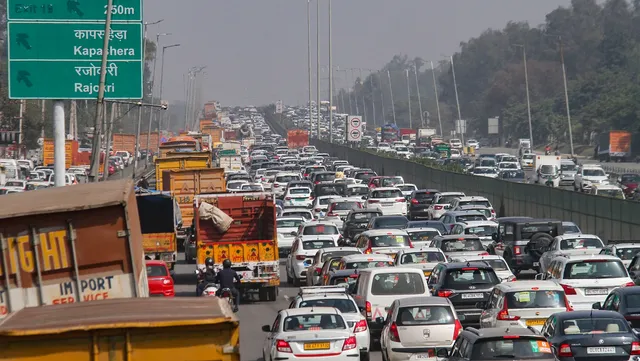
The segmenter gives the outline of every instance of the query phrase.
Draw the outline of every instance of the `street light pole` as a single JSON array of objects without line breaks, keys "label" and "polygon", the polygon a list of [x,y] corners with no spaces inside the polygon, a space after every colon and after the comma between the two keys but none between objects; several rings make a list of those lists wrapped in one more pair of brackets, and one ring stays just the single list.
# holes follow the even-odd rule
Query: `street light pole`
[{"label": "street light pole", "polygon": [[380,72],[376,72],[376,73],[378,76],[379,87],[381,100],[382,114],[383,120],[382,118],[381,126],[385,124],[386,122],[386,112],[384,102],[384,98],[383,94],[382,83],[381,79]]},{"label": "street light pole", "polygon": [[461,140],[462,144],[464,144],[464,130],[466,129],[462,129],[462,120],[460,106],[458,92],[457,84],[456,80],[454,63],[453,60],[453,56],[450,56],[450,58],[452,73],[454,85],[455,94],[457,107],[458,117],[458,122],[460,126],[460,130]]},{"label": "street light pole", "polygon": [[421,122],[421,126],[424,127],[424,118],[422,105],[420,91],[418,77],[417,69],[417,65],[418,64],[414,63],[414,72],[416,84],[419,107]]},{"label": "street light pole", "polygon": [[[320,131],[320,117],[321,119],[320,110],[320,0],[316,0],[317,6],[317,10],[316,19],[317,23],[316,32],[317,52],[316,85],[316,93],[317,100],[316,107],[317,137],[320,141],[321,136]],[[330,118],[330,124],[332,124],[332,120]]]},{"label": "street light pole", "polygon": [[310,0],[307,0],[307,8],[308,42],[308,95],[309,99],[308,104],[309,133],[309,140],[311,139],[312,129],[311,102],[312,104],[312,77],[311,73],[312,69],[311,60],[311,17]]},{"label": "street light pole", "polygon": [[409,124],[409,128],[412,128],[412,124],[411,103],[410,81],[409,80],[409,70],[405,68],[407,84],[408,96],[408,102]]},{"label": "street light pole", "polygon": [[439,104],[439,97],[437,84],[433,62],[434,61],[430,61],[434,87],[435,99],[437,111],[440,133],[441,136],[444,137],[443,129],[442,125],[441,114]]},{"label": "street light pole", "polygon": [[330,106],[329,112],[330,134],[330,143],[333,143],[333,111],[332,107],[333,89],[333,70],[332,66],[333,62],[332,55],[332,0],[329,0],[328,23],[329,30],[328,32],[329,42],[329,46],[328,50],[329,54],[329,102],[330,100],[329,108]]},{"label": "street light pole", "polygon": [[397,125],[395,109],[393,92],[392,87],[390,75],[390,71],[388,69],[387,71],[387,75],[389,83],[390,95],[392,108],[393,120],[395,125]]},{"label": "street light pole", "polygon": [[514,44],[516,46],[522,48],[523,52],[523,59],[525,78],[526,93],[527,107],[528,117],[529,133],[531,145],[532,150],[534,146],[533,142],[532,127],[532,122],[531,109],[530,98],[528,78],[527,59],[526,53],[526,49],[525,45]]},{"label": "street light pole", "polygon": [[[160,37],[170,35],[170,33],[158,33],[156,36],[156,44],[154,58],[154,63],[152,72],[151,89],[151,104],[154,104],[154,98],[156,66],[158,62],[157,55],[158,57],[158,49]],[[147,154],[145,160],[145,167],[148,167],[150,146],[150,142],[152,125],[155,113],[153,106],[149,111],[149,117],[147,137],[147,142],[146,146]],[[160,129],[158,126],[158,139],[160,136]],[[161,20],[153,24],[156,24],[164,20]]]}]

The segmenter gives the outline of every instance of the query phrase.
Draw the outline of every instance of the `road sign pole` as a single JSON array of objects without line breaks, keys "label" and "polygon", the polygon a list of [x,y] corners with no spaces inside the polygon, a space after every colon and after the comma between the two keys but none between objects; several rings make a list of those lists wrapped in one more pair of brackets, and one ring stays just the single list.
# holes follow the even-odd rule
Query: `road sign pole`
[{"label": "road sign pole", "polygon": [[135,145],[134,164],[132,177],[135,181],[136,177],[136,172],[138,164],[139,152],[139,141],[141,130],[142,111],[143,107],[142,106],[142,102],[140,102],[139,107],[137,126],[137,128],[135,140]]},{"label": "road sign pole", "polygon": [[54,183],[56,187],[65,186],[65,170],[66,166],[65,161],[66,161],[65,152],[65,143],[66,139],[65,134],[65,126],[64,103],[60,100],[54,101]]},{"label": "road sign pole", "polygon": [[[108,59],[110,34],[111,30],[111,23],[113,7],[113,0],[108,0],[107,4],[105,29],[102,53],[102,59],[100,71],[100,77],[97,102],[96,107],[96,112],[94,124],[94,136],[92,150],[92,162],[90,172],[90,180],[93,182],[98,181],[99,164],[101,149],[101,117],[103,112],[106,75],[106,68]],[[105,156],[108,157],[108,150],[106,150]],[[143,60],[144,62],[144,54],[142,54]]]}]

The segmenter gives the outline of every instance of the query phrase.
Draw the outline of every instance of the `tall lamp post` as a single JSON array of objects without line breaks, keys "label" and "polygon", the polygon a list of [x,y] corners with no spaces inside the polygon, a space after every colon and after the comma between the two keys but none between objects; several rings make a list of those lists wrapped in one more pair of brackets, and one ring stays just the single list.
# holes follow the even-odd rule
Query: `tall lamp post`
[{"label": "tall lamp post", "polygon": [[[158,54],[158,49],[160,37],[165,36],[171,35],[171,33],[158,33],[156,36],[156,45],[154,59],[154,63],[152,72],[151,91],[151,104],[154,104],[154,98],[156,66],[158,62],[157,58]],[[149,111],[149,116],[147,138],[147,142],[146,147],[147,153],[145,161],[145,167],[148,167],[148,162],[150,157],[149,153],[150,149],[150,142],[152,125],[155,113],[155,108],[151,107]],[[158,126],[158,139],[160,136],[160,132],[161,130]]]},{"label": "tall lamp post", "polygon": [[[180,44],[171,44],[173,45],[163,46],[162,50],[161,63],[161,72],[160,83],[159,98],[161,102],[162,100],[163,87],[164,69],[164,60],[166,49],[172,48],[180,46]],[[158,121],[158,129],[159,133],[162,128],[161,126],[164,115],[165,112],[163,112]],[[160,136],[159,134],[158,138],[158,142],[157,151],[159,155]]]},{"label": "tall lamp post", "polygon": [[521,44],[514,44],[514,46],[522,48],[523,54],[524,73],[525,77],[526,95],[527,107],[528,117],[529,133],[531,149],[534,147],[533,141],[532,128],[532,122],[531,109],[530,98],[528,78],[527,59],[526,53],[526,49],[525,45]]},{"label": "tall lamp post", "polygon": [[571,156],[574,157],[574,150],[572,132],[572,127],[570,109],[568,93],[567,77],[566,72],[566,68],[564,60],[564,54],[562,38],[560,35],[550,34],[543,34],[546,36],[551,37],[555,37],[559,44],[559,49],[562,68],[564,87],[564,92],[566,108],[566,112],[567,116],[570,145]]}]

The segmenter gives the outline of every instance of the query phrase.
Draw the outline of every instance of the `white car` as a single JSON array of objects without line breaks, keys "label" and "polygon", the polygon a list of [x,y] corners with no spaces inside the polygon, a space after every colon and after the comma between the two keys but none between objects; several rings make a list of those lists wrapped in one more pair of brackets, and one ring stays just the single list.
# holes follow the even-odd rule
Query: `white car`
[{"label": "white car", "polygon": [[6,181],[4,186],[1,187],[7,191],[24,191],[26,187],[27,181],[23,180],[10,179]]},{"label": "white car", "polygon": [[342,237],[336,225],[330,222],[322,221],[311,221],[300,225],[297,232],[298,233],[297,238],[304,240],[308,240],[313,239],[320,236],[325,237],[330,237],[337,242]]},{"label": "white car", "polygon": [[323,220],[335,224],[339,229],[343,229],[344,221],[349,213],[353,210],[358,210],[363,208],[363,200],[359,198],[332,198],[329,203],[326,215],[324,216]]},{"label": "white car", "polygon": [[587,165],[582,165],[575,175],[574,178],[574,191],[585,191],[591,188],[592,184],[608,184],[608,176],[602,168],[598,165],[593,165],[589,164]]},{"label": "white car", "polygon": [[341,198],[336,195],[325,195],[323,196],[319,196],[314,199],[313,200],[312,208],[312,212],[316,218],[321,219],[327,214],[328,206],[332,199]]},{"label": "white car", "polygon": [[327,248],[323,248],[317,251],[313,258],[312,262],[307,271],[306,285],[310,287],[315,286],[319,284],[323,266],[325,262],[332,258],[345,256],[353,254],[361,254],[361,252],[358,248],[352,247],[329,247]]},{"label": "white car", "polygon": [[310,208],[312,205],[311,189],[307,187],[291,187],[293,188],[288,188],[284,197],[283,205],[286,207],[303,207]]},{"label": "white car", "polygon": [[498,233],[498,223],[490,221],[469,221],[462,223],[456,223],[451,230],[449,234],[472,234],[477,235],[480,239],[484,247],[486,248],[493,243],[492,235]]},{"label": "white car", "polygon": [[406,146],[397,146],[394,148],[397,156],[399,157],[403,157],[408,159],[410,158],[412,153],[411,152]]},{"label": "white car", "polygon": [[425,277],[429,277],[434,267],[439,263],[447,263],[445,254],[439,248],[422,247],[418,248],[400,249],[395,257],[394,264],[399,267],[405,267],[421,269],[423,272]]},{"label": "white car", "polygon": [[292,308],[279,311],[272,325],[262,325],[262,330],[268,334],[263,346],[263,361],[289,360],[315,360],[328,359],[338,361],[348,361],[357,360],[360,356],[360,352],[355,335],[340,311],[334,307],[306,307],[302,308]]},{"label": "white car", "polygon": [[382,187],[380,188],[376,188],[371,190],[366,203],[366,208],[380,211],[384,215],[407,215],[407,207],[406,200],[401,191],[401,190],[395,187]]},{"label": "white car", "polygon": [[549,264],[546,272],[537,277],[553,281],[562,286],[570,303],[575,310],[590,310],[595,302],[604,302],[609,293],[615,288],[622,287],[630,287],[635,285],[619,257],[604,255],[580,255],[575,257],[560,256],[553,259]]},{"label": "white car", "polygon": [[126,166],[128,166],[132,164],[133,162],[133,158],[131,155],[128,151],[118,151],[114,154],[117,156],[121,158]]},{"label": "white car", "polygon": [[535,156],[536,155],[528,153],[530,154],[523,154],[520,160],[521,169],[522,168],[533,168],[534,166],[534,162]]},{"label": "white car", "polygon": [[421,227],[419,228],[411,228],[405,229],[410,239],[413,246],[417,248],[426,247],[430,244],[432,239],[437,236],[441,236],[441,232],[435,228],[425,227]]},{"label": "white car", "polygon": [[442,192],[436,194],[432,203],[427,210],[430,219],[438,219],[451,208],[451,201],[457,198],[465,197],[465,194],[461,192]]},{"label": "white car", "polygon": [[519,170],[520,168],[519,163],[515,162],[503,162],[505,161],[498,163],[498,171],[513,170]]},{"label": "white car", "polygon": [[272,190],[275,196],[278,197],[284,195],[285,189],[288,183],[292,181],[297,181],[301,180],[300,174],[296,173],[291,173],[288,172],[284,173],[277,173],[274,178],[272,185]]},{"label": "white car", "polygon": [[458,207],[458,206],[475,205],[485,206],[491,210],[491,213],[495,219],[496,213],[492,205],[488,199],[484,197],[478,196],[465,196],[456,198],[451,201],[451,208],[454,209]]},{"label": "white car", "polygon": [[305,208],[286,208],[281,211],[280,217],[300,217],[304,218],[307,222],[315,219],[314,216],[311,211]]},{"label": "white car", "polygon": [[609,240],[606,248],[602,249],[600,253],[601,254],[611,255],[619,257],[627,269],[629,267],[634,257],[640,250],[640,243],[615,243],[611,240]]},{"label": "white car", "polygon": [[533,281],[523,281],[502,283],[495,286],[487,302],[482,302],[482,312],[480,318],[480,327],[485,328],[522,328],[533,327],[539,331],[549,316],[558,312],[572,311],[572,309],[564,293],[563,288],[554,282],[537,280]]},{"label": "white car", "polygon": [[567,234],[565,235],[557,236],[546,249],[546,250],[541,256],[539,261],[541,273],[547,271],[547,267],[554,258],[564,255],[570,257],[577,255],[592,255],[599,254],[604,247],[602,240],[597,235],[581,234]]},{"label": "white car", "polygon": [[388,143],[380,142],[377,147],[377,151],[381,152],[385,152],[392,148],[390,146]]},{"label": "white car", "polygon": [[301,217],[286,216],[284,217],[277,217],[276,222],[278,237],[278,248],[281,255],[285,255],[289,253],[296,237],[299,226],[306,222],[306,219]]},{"label": "white car", "polygon": [[476,176],[488,177],[489,178],[497,179],[499,175],[498,172],[497,168],[493,167],[474,167],[472,170],[472,174]]},{"label": "white car", "polygon": [[516,277],[513,273],[503,257],[496,255],[480,255],[476,256],[466,256],[460,257],[452,256],[452,262],[482,262],[487,263],[491,266],[498,277],[502,282],[511,282],[516,281]]},{"label": "white car", "polygon": [[286,264],[287,282],[295,286],[299,286],[302,280],[306,280],[308,269],[310,266],[317,251],[322,248],[334,247],[338,246],[336,240],[331,236],[323,236],[319,235],[312,238],[303,239],[301,238],[295,238],[291,251],[287,257]]},{"label": "white car", "polygon": [[450,300],[443,297],[409,297],[397,299],[390,305],[387,318],[381,333],[380,341],[381,351],[384,355],[383,360],[390,361],[423,360],[436,360],[434,349],[439,348],[451,349],[455,341],[463,329],[462,325]]},{"label": "white car", "polygon": [[402,193],[405,198],[411,196],[411,195],[414,191],[418,190],[418,188],[415,184],[407,183],[403,183],[405,184],[397,185],[396,188],[400,189]]},{"label": "white car", "polygon": [[451,149],[450,152],[450,159],[458,159],[462,158],[462,154],[460,150],[458,149]]},{"label": "white car", "polygon": [[352,296],[348,293],[346,288],[341,286],[320,286],[318,287],[301,287],[299,293],[290,303],[289,308],[320,307],[335,307],[341,312],[347,323],[348,327],[352,329],[355,335],[360,355],[360,360],[368,359],[368,353],[371,348],[370,341],[370,336],[366,319],[359,310]]},{"label": "white car", "polygon": [[477,149],[475,150],[480,149],[480,145],[478,141],[474,139],[468,139],[465,146],[474,148]]},{"label": "white car", "polygon": [[227,182],[226,188],[228,192],[236,192],[241,191],[243,186],[251,184],[245,180],[232,180]]},{"label": "white car", "polygon": [[462,149],[463,147],[463,145],[460,139],[451,139],[449,142],[451,149]]}]

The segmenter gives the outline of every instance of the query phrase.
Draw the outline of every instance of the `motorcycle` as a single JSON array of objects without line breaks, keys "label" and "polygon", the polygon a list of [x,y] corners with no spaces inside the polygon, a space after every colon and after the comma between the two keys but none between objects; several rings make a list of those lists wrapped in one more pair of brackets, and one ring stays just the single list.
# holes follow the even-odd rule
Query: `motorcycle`
[{"label": "motorcycle", "polygon": [[224,300],[226,300],[229,305],[233,311],[234,312],[238,312],[238,310],[235,306],[234,298],[230,288],[224,288],[220,290],[219,291],[219,297]]},{"label": "motorcycle", "polygon": [[[211,283],[207,283],[204,287],[203,291],[201,295],[202,296],[215,296],[219,288],[220,287],[216,285]],[[198,290],[201,284],[205,283],[205,276],[206,270],[204,269],[196,269],[195,272],[197,278],[196,291],[196,295],[198,294]],[[217,269],[216,272],[217,274]]]}]

